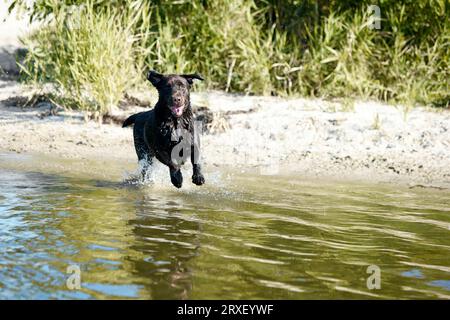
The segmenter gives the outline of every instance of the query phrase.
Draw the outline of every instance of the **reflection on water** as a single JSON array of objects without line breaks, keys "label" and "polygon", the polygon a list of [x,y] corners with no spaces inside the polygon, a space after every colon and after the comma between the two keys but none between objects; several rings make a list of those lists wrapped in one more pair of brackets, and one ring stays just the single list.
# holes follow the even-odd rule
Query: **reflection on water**
[{"label": "reflection on water", "polygon": [[[47,299],[54,298],[101,299],[105,298],[176,299],[228,298],[232,299],[373,298],[450,298],[450,218],[447,191],[401,189],[393,187],[307,182],[291,177],[266,177],[238,174],[223,178],[202,188],[190,187],[180,191],[168,186],[134,186],[106,181],[0,168],[0,299],[23,298]],[[381,270],[381,290],[369,290],[366,286],[368,265],[378,265]],[[81,270],[81,290],[70,290],[66,285],[69,265],[78,265]]]}]

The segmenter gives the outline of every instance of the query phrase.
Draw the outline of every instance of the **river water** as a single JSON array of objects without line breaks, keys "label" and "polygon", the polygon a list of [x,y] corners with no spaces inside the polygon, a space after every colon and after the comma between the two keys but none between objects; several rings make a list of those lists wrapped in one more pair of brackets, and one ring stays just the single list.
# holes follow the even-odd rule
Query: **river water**
[{"label": "river water", "polygon": [[[124,182],[121,166],[109,167],[103,163],[97,163],[98,171],[90,163],[78,164],[79,170],[71,170],[72,164],[33,157],[0,155],[0,299],[107,299],[303,299],[450,298],[450,226],[449,191],[378,185],[312,181],[293,176],[262,176],[254,172],[206,171],[207,184],[202,187],[191,186],[189,176],[185,173],[185,185],[181,191],[158,181],[143,185]],[[158,179],[168,180],[165,170]]]}]

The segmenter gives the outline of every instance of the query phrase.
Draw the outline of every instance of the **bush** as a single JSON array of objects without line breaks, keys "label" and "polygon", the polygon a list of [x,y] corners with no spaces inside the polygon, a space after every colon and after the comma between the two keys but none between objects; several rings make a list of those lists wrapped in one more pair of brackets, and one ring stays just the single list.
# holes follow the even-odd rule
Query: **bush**
[{"label": "bush", "polygon": [[39,83],[51,82],[55,85],[57,93],[56,97],[60,99],[60,103],[67,106],[75,106],[83,110],[96,111],[106,113],[116,106],[123,95],[133,84],[136,78],[135,61],[134,36],[126,26],[127,17],[120,14],[114,9],[104,12],[95,12],[92,5],[79,7],[69,16],[64,12],[56,12],[51,24],[42,28],[24,41],[29,51],[22,69],[29,78]]},{"label": "bush", "polygon": [[[450,51],[449,3],[445,0],[353,0],[349,1],[301,0],[224,0],[164,1],[127,0],[89,2],[78,0],[36,0],[27,9],[35,19],[52,21],[50,27],[44,28],[30,38],[52,58],[37,54],[31,50],[28,62],[40,67],[31,69],[30,76],[54,82],[63,82],[66,91],[73,86],[95,92],[95,102],[107,108],[132,84],[115,77],[118,71],[126,78],[140,79],[144,69],[153,68],[163,72],[200,72],[207,80],[203,87],[252,94],[279,95],[296,95],[335,98],[373,98],[412,105],[419,104],[449,107],[449,63]],[[91,17],[81,17],[80,23],[88,25],[77,31],[67,31],[60,27],[64,25],[58,17],[63,13],[68,17],[70,8],[90,8],[87,12]],[[368,26],[367,7],[373,4],[379,5],[382,15],[381,30],[370,30]],[[87,75],[101,55],[113,66],[112,70],[95,69],[96,76]],[[69,68],[63,64],[69,60],[76,72],[58,70]],[[24,6],[25,0],[14,0],[12,4]],[[80,54],[79,43],[89,49]],[[104,99],[114,90],[114,99]],[[70,79],[75,83],[66,83],[59,78]],[[112,48],[103,53],[101,47]]]}]

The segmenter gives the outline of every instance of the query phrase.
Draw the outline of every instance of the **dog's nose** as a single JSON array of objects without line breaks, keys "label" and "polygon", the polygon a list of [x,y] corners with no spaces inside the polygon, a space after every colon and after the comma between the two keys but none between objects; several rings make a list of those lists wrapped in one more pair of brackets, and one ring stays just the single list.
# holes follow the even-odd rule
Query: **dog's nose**
[{"label": "dog's nose", "polygon": [[181,97],[174,97],[173,99],[175,103],[180,104],[182,101]]}]

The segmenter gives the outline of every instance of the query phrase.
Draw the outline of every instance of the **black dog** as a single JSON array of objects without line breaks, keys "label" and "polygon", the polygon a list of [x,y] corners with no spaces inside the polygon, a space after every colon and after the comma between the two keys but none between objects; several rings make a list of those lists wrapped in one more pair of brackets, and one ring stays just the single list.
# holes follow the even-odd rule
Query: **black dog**
[{"label": "black dog", "polygon": [[183,179],[180,167],[190,155],[193,168],[192,182],[197,185],[205,184],[205,180],[198,162],[199,154],[199,144],[194,127],[193,115],[190,103],[190,89],[194,79],[203,80],[198,74],[174,75],[164,75],[151,70],[146,77],[158,91],[159,99],[153,110],[132,115],[123,122],[124,127],[134,124],[133,132],[135,149],[139,160],[146,160],[142,173],[144,178],[154,157],[169,167],[172,185],[180,189]]}]

